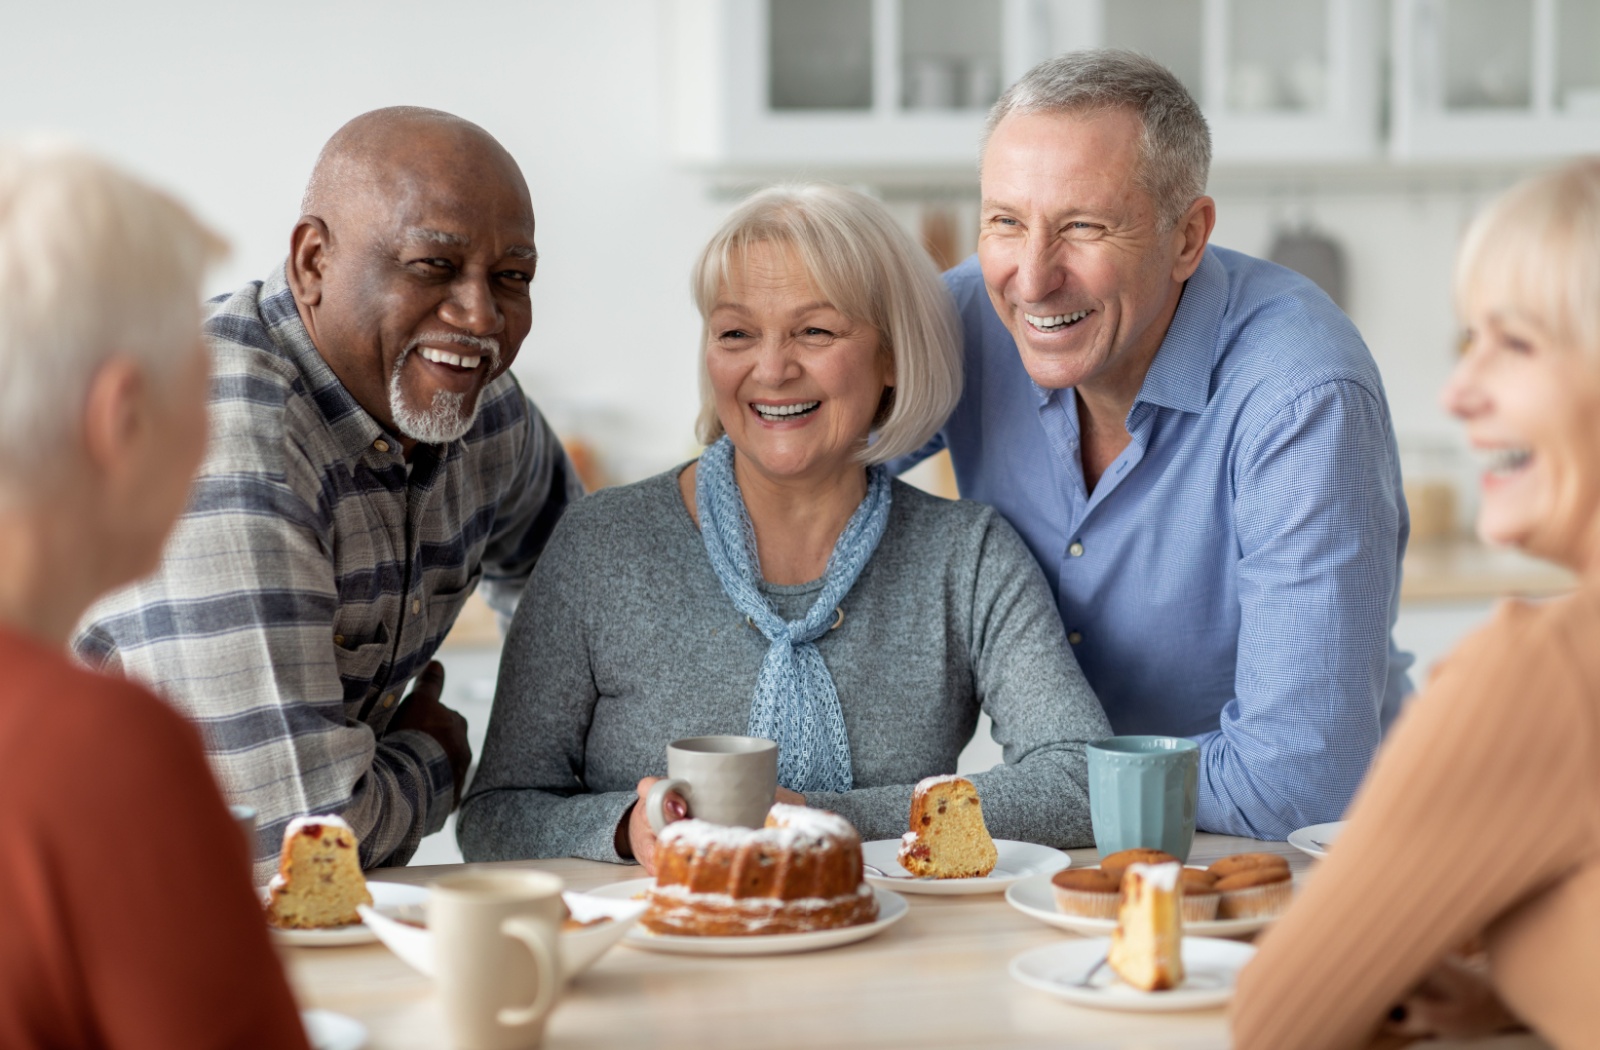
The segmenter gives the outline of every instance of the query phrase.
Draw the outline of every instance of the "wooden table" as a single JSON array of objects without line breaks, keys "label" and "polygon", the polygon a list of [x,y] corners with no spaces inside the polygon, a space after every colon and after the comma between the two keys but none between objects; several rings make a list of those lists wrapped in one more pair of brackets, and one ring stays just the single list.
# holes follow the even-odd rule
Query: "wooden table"
[{"label": "wooden table", "polygon": [[[934,897],[907,895],[911,913],[883,933],[855,945],[798,955],[740,958],[676,956],[617,946],[570,985],[549,1023],[545,1045],[553,1050],[572,1048],[848,1048],[1124,1047],[1197,1049],[1229,1046],[1223,1009],[1172,1014],[1129,1014],[1076,1007],[1014,982],[1006,968],[1015,954],[1075,936],[1041,924],[1009,907],[1002,896]],[[302,1007],[323,1007],[355,1017],[369,1028],[371,1050],[416,1050],[448,1047],[431,982],[376,944],[343,948],[283,948],[283,954]],[[642,876],[641,868],[566,859],[484,865],[488,868],[534,868],[559,874],[570,888],[581,890]],[[1286,844],[1200,834],[1190,859],[1202,863],[1239,851],[1269,851],[1285,855],[1297,872],[1315,863]],[[384,869],[370,874],[378,880],[425,883],[462,866]],[[1538,1041],[1516,1038],[1472,1047],[1538,1047]],[[1096,864],[1094,849],[1072,851],[1074,866]]]}]

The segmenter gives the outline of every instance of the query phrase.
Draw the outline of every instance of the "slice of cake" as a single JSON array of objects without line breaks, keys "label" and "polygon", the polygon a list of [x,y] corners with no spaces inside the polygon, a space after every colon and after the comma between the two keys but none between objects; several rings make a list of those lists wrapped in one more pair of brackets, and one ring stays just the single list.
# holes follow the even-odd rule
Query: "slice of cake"
[{"label": "slice of cake", "polygon": [[357,839],[349,825],[338,816],[316,816],[294,819],[285,830],[279,871],[270,884],[266,914],[269,925],[286,929],[306,929],[342,926],[361,922],[356,905],[374,903],[360,868]]},{"label": "slice of cake", "polygon": [[920,781],[914,788],[910,813],[910,831],[903,836],[898,858],[902,867],[913,875],[940,878],[985,877],[992,871],[998,860],[998,852],[984,822],[978,793],[970,780],[957,776],[935,776]]},{"label": "slice of cake", "polygon": [[1182,984],[1185,976],[1182,961],[1181,866],[1176,862],[1157,865],[1134,864],[1126,870],[1123,877],[1117,927],[1112,936],[1108,959],[1110,965],[1125,983],[1145,991],[1173,989]]}]

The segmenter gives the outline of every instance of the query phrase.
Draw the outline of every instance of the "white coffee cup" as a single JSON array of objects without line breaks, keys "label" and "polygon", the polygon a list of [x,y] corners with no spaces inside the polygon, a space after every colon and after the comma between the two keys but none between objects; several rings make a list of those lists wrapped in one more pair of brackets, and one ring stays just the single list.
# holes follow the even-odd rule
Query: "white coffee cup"
[{"label": "white coffee cup", "polygon": [[441,879],[431,885],[426,918],[434,940],[436,980],[448,1034],[457,1050],[522,1050],[542,1044],[545,1023],[562,985],[557,942],[565,914],[560,877],[539,871],[468,872]]},{"label": "white coffee cup", "polygon": [[228,805],[229,812],[246,843],[251,861],[255,861],[258,851],[258,841],[256,825],[257,817],[257,809],[244,805]]},{"label": "white coffee cup", "polygon": [[644,799],[646,814],[654,831],[659,834],[669,822],[663,807],[668,792],[678,792],[688,804],[689,816],[721,825],[762,827],[776,796],[778,747],[774,741],[753,737],[724,735],[689,738],[674,741],[668,748],[668,778],[655,784]]}]

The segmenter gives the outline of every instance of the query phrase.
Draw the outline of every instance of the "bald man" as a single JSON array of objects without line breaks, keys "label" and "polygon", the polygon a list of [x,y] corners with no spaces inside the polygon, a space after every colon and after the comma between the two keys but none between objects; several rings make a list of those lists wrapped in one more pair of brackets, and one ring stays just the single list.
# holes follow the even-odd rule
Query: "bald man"
[{"label": "bald man", "polygon": [[431,658],[475,586],[508,618],[558,517],[581,489],[556,439],[508,370],[531,324],[529,290],[537,259],[530,195],[515,160],[483,128],[439,111],[398,108],[365,113],[340,129],[319,155],[283,267],[214,304],[205,325],[215,374],[210,402],[211,446],[192,499],[155,577],[98,602],[78,628],[74,649],[92,667],[121,670],[150,683],[199,723],[215,773],[230,799],[258,810],[257,881],[271,877],[286,823],[299,815],[340,813],[359,835],[364,867],[407,862],[423,836],[439,830],[458,799],[471,756],[464,719],[439,702],[444,672]]}]

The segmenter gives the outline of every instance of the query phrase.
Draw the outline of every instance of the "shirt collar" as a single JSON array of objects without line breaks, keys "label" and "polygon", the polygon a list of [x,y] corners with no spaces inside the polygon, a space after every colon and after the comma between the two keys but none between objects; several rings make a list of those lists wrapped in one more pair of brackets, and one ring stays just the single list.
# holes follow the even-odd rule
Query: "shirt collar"
[{"label": "shirt collar", "polygon": [[1222,316],[1226,306],[1226,270],[1207,248],[1195,272],[1186,282],[1172,321],[1135,401],[1191,413],[1201,413],[1210,399],[1210,385]]},{"label": "shirt collar", "polygon": [[[332,434],[344,465],[353,472],[363,456],[375,451],[403,463],[403,453],[399,438],[380,425],[348,391],[318,350],[305,327],[287,283],[286,265],[274,270],[263,283],[259,301],[260,313],[278,347],[298,368],[306,391]],[[379,440],[389,445],[387,450],[377,450]],[[445,448],[439,448],[439,459],[445,458]]]}]

